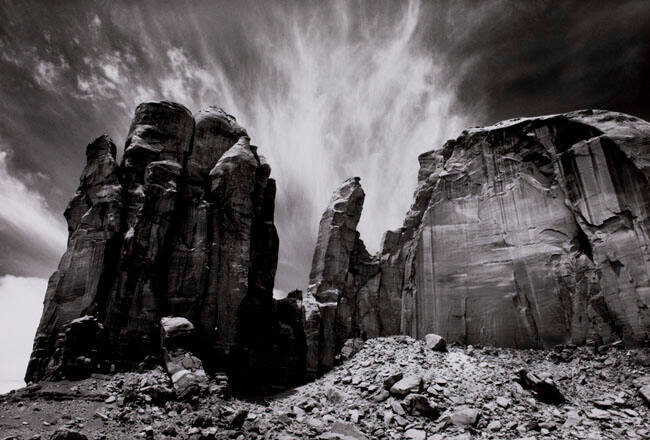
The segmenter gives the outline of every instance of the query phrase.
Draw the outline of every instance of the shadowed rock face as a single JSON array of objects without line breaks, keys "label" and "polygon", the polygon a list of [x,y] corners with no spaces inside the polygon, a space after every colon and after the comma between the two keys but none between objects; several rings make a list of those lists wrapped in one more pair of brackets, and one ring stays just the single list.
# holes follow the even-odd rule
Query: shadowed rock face
[{"label": "shadowed rock face", "polygon": [[[634,117],[606,111],[583,111],[560,115],[504,121],[494,126],[467,130],[460,137],[445,144],[442,149],[422,154],[414,201],[401,229],[385,233],[379,253],[371,258],[361,253],[356,229],[363,197],[345,197],[352,185],[358,194],[364,194],[356,181],[348,180],[337,190],[321,222],[310,282],[311,298],[305,298],[308,364],[314,371],[328,369],[333,355],[342,345],[341,337],[405,334],[420,338],[431,332],[460,343],[514,347],[548,347],[565,343],[600,343],[622,338],[631,345],[648,340],[650,329],[650,221],[650,124]],[[333,221],[337,215],[347,220]]]},{"label": "shadowed rock face", "polygon": [[334,358],[347,339],[361,335],[368,336],[379,336],[375,310],[378,303],[375,295],[365,287],[378,271],[378,264],[372,261],[356,229],[360,216],[365,195],[361,187],[359,177],[347,179],[334,193],[320,223],[319,233],[310,275],[310,285],[304,299],[305,315],[305,332],[308,348],[306,362],[306,367],[308,375],[316,375],[331,368],[334,364]]},{"label": "shadowed rock face", "polygon": [[197,353],[210,368],[231,367],[253,373],[268,362],[271,344],[263,345],[255,338],[261,334],[270,339],[274,308],[272,292],[277,261],[278,239],[273,220],[275,182],[270,177],[270,168],[233,117],[214,106],[194,116],[183,105],[167,102],[146,102],[137,107],[126,144],[123,164],[115,163],[116,148],[107,136],[101,136],[87,147],[87,160],[78,191],[65,212],[70,234],[68,247],[49,283],[44,310],[26,376],[27,381],[61,377],[57,340],[67,323],[83,316],[94,316],[103,327],[103,335],[109,342],[93,352],[95,364],[89,370],[108,370],[112,364],[121,369],[132,368],[148,356],[160,359],[160,318],[166,316],[185,317],[196,325]]}]

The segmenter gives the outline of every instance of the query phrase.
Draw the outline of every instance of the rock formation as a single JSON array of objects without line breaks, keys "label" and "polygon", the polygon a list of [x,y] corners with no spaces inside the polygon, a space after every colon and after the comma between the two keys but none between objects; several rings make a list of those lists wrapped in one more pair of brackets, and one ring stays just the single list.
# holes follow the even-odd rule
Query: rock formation
[{"label": "rock formation", "polygon": [[160,322],[161,332],[161,346],[165,366],[177,397],[184,398],[193,394],[199,393],[201,389],[206,387],[207,377],[200,360],[192,354],[195,328],[193,324],[185,318],[177,317],[163,317]]},{"label": "rock formation", "polygon": [[400,334],[421,338],[433,332],[452,342],[512,347],[548,347],[568,343],[601,343],[621,339],[634,346],[648,340],[650,333],[650,124],[631,116],[605,111],[582,111],[565,114],[505,121],[489,127],[469,129],[439,149],[422,154],[414,200],[401,229],[385,233],[379,254],[369,257],[356,231],[364,195],[356,178],[347,181],[335,193],[322,219],[310,279],[311,286],[305,301],[308,368],[315,372],[329,368],[343,338]]},{"label": "rock formation", "polygon": [[[85,375],[93,371],[131,369],[145,361],[182,364],[187,371],[229,371],[234,386],[273,382],[286,385],[328,371],[339,357],[350,358],[364,338],[401,334],[427,339],[432,349],[445,350],[445,342],[522,348],[609,342],[622,339],[629,345],[644,344],[650,334],[650,123],[614,112],[588,111],[505,121],[493,126],[466,130],[460,137],[421,155],[415,198],[401,229],[385,233],[378,255],[369,255],[357,230],[365,195],[357,177],[346,180],[335,192],[322,217],[307,292],[295,291],[281,301],[272,298],[279,242],[274,223],[275,182],[270,177],[270,168],[233,117],[214,106],[193,116],[183,106],[167,102],[150,102],[138,105],[129,133],[121,166],[116,163],[116,146],[104,135],[87,146],[87,162],[76,194],[65,213],[70,235],[67,250],[49,284],[43,313],[26,377],[28,381]],[[176,360],[170,348],[160,348],[162,317],[184,318],[195,329]],[[177,360],[187,354],[193,359],[189,366]]]},{"label": "rock formation", "polygon": [[107,136],[100,137],[87,146],[87,161],[77,192],[65,212],[70,235],[67,249],[49,283],[42,319],[38,329],[26,377],[27,382],[68,375],[61,366],[62,353],[76,351],[62,333],[76,319],[86,316],[98,323],[108,343],[84,348],[93,352],[91,370],[131,369],[148,357],[161,360],[160,319],[165,316],[185,317],[196,327],[196,353],[209,369],[227,368],[246,373],[262,370],[269,361],[274,310],[272,292],[277,262],[278,238],[273,221],[275,182],[270,177],[270,168],[233,117],[212,106],[194,116],[182,105],[167,102],[146,102],[137,107],[127,140],[122,165],[116,163],[116,147]]},{"label": "rock formation", "polygon": [[305,334],[307,341],[306,369],[308,375],[316,375],[331,368],[334,364],[334,358],[343,345],[346,339],[360,335],[379,336],[379,324],[377,320],[377,314],[370,312],[378,306],[378,300],[366,286],[378,271],[378,265],[373,262],[356,230],[360,217],[365,194],[361,188],[359,177],[347,179],[340,188],[335,191],[322,217],[310,275],[310,285],[303,303],[305,310]]}]

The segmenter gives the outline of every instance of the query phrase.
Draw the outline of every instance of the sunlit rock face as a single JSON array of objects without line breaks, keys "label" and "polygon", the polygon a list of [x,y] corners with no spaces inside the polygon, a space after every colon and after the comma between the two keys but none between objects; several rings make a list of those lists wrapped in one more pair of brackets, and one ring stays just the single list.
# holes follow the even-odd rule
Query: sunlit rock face
[{"label": "sunlit rock face", "polygon": [[422,154],[416,201],[400,234],[403,244],[387,254],[404,254],[401,332],[419,337],[432,332],[463,343],[516,347],[547,347],[562,343],[606,342],[621,338],[630,343],[641,343],[650,333],[650,251],[648,247],[650,195],[648,164],[650,157],[650,123],[621,114],[599,111],[586,111],[554,116],[506,121],[491,127],[467,130],[458,139],[448,142],[441,151]]},{"label": "sunlit rock face", "polygon": [[87,147],[87,161],[77,193],[66,211],[70,235],[67,250],[49,283],[43,315],[36,337],[26,377],[27,381],[66,376],[58,368],[61,351],[67,350],[60,334],[70,321],[87,315],[99,320],[105,344],[93,348],[93,370],[129,369],[149,357],[160,360],[160,318],[167,316],[184,317],[196,324],[196,352],[209,368],[228,368],[245,374],[263,370],[271,355],[269,347],[275,346],[272,317],[276,313],[272,295],[278,252],[278,239],[273,220],[275,182],[270,177],[270,167],[232,116],[212,106],[194,116],[183,106],[168,102],[146,102],[137,107],[125,147],[123,163],[119,165],[115,162],[116,148],[107,136],[100,137]]},{"label": "sunlit rock face", "polygon": [[342,346],[341,338],[403,333],[420,338],[434,332],[453,342],[512,347],[548,347],[564,343],[602,343],[621,338],[631,345],[647,341],[650,331],[650,263],[648,211],[650,207],[650,124],[634,117],[606,111],[583,111],[560,115],[510,120],[488,127],[466,130],[459,138],[447,142],[443,148],[422,154],[414,200],[401,229],[386,232],[378,255],[354,260],[359,254],[349,236],[361,242],[348,228],[356,226],[361,203],[352,203],[354,215],[339,226],[328,220],[342,190],[337,190],[322,220],[312,270],[312,308],[306,302],[308,343],[318,320],[319,324],[319,367],[328,368],[332,353]]}]

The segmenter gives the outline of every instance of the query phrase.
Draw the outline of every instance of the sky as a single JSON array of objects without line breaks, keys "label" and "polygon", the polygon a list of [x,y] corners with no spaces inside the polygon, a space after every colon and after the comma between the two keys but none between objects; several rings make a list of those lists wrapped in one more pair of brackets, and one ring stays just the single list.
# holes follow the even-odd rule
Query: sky
[{"label": "sky", "polygon": [[371,253],[377,251],[384,230],[399,228],[412,199],[420,153],[436,148],[468,127],[489,124],[512,117],[564,112],[584,108],[604,108],[650,119],[650,4],[646,1],[589,2],[575,1],[293,1],[94,1],[39,2],[0,0],[0,250],[0,335],[0,353],[10,349],[15,361],[0,364],[0,381],[20,381],[28,357],[47,282],[66,246],[67,230],[62,212],[78,185],[86,144],[105,132],[122,148],[134,109],[141,101],[165,99],[181,103],[194,112],[215,104],[236,117],[271,164],[277,184],[276,223],[281,240],[276,288],[279,293],[306,286],[319,220],[334,189],[347,177],[358,175],[367,194],[359,230]]}]

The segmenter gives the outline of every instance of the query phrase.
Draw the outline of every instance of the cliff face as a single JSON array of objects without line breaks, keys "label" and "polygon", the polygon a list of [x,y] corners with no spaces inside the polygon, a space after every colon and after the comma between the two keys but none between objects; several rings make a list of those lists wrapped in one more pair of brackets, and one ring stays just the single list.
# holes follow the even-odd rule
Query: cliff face
[{"label": "cliff face", "polygon": [[68,248],[49,283],[44,310],[26,377],[27,381],[85,375],[89,372],[131,368],[146,360],[162,360],[160,325],[163,317],[186,318],[193,330],[186,348],[198,356],[195,371],[229,369],[231,380],[248,385],[267,382],[289,384],[331,369],[346,339],[401,334],[422,338],[430,332],[466,344],[514,347],[550,347],[560,344],[605,343],[620,339],[633,346],[646,342],[650,332],[650,123],[629,116],[605,111],[589,111],[506,121],[489,127],[469,129],[439,149],[422,154],[413,203],[400,229],[386,232],[378,255],[369,255],[357,230],[365,195],[358,178],[347,179],[335,192],[322,217],[307,292],[295,291],[279,302],[272,298],[279,243],[274,223],[275,183],[269,166],[234,118],[214,106],[193,116],[182,106],[167,102],[151,102],[138,105],[129,133],[122,164],[116,164],[116,146],[105,135],[90,143],[79,189],[65,212],[70,234]]},{"label": "cliff face", "polygon": [[647,164],[650,127],[646,122],[618,114],[602,112],[579,112],[570,114],[533,119],[509,121],[490,127],[468,131],[444,146],[440,156],[430,152],[421,157],[421,191],[428,201],[410,214],[416,220],[413,238],[399,251],[408,254],[404,271],[402,331],[419,337],[431,331],[465,343],[517,347],[547,347],[566,342],[609,341],[620,338],[635,344],[649,337],[650,323],[648,217],[650,197]]},{"label": "cliff face", "polygon": [[26,377],[27,381],[58,377],[68,374],[70,360],[64,358],[71,342],[67,336],[77,317],[97,324],[95,345],[79,360],[89,371],[131,368],[149,356],[160,358],[160,319],[165,316],[183,316],[196,325],[198,354],[210,368],[230,367],[240,371],[261,368],[270,355],[267,348],[270,337],[273,308],[272,290],[277,262],[278,239],[273,220],[275,183],[270,177],[270,167],[250,144],[245,130],[221,109],[209,108],[193,116],[185,107],[169,102],[146,102],[137,107],[127,140],[122,165],[116,163],[116,147],[108,137],[102,136],[87,146],[87,161],[77,193],[65,212],[70,235],[67,249],[49,283],[41,322],[38,329]]},{"label": "cliff face", "polygon": [[[321,222],[310,287],[320,312],[320,369],[329,367],[330,353],[341,347],[341,334],[350,337],[405,334],[421,338],[432,332],[461,343],[513,347],[548,347],[565,343],[602,343],[621,338],[633,345],[647,340],[650,333],[650,219],[650,123],[626,115],[601,111],[584,111],[559,115],[506,121],[493,126],[468,130],[442,148],[421,155],[417,189],[402,228],[385,233],[380,252],[374,257],[353,258],[360,253],[349,237],[361,242],[349,229],[356,228],[363,198],[347,200],[336,195],[351,184],[347,181],[335,194]],[[328,220],[334,212],[351,211],[345,234],[330,233],[340,227]],[[346,255],[332,263],[336,253]],[[340,291],[330,296],[334,286]]]}]

